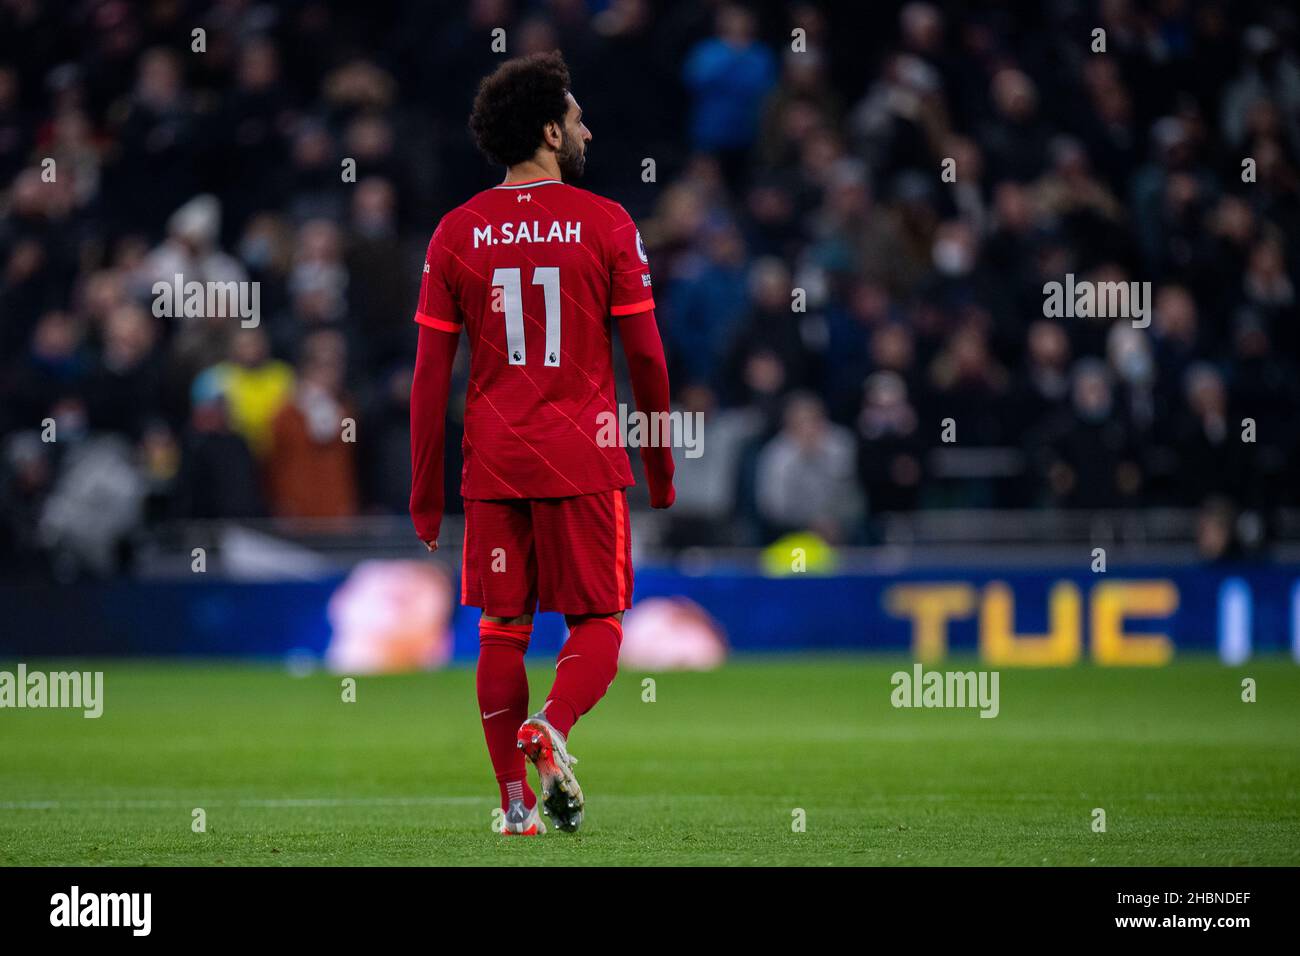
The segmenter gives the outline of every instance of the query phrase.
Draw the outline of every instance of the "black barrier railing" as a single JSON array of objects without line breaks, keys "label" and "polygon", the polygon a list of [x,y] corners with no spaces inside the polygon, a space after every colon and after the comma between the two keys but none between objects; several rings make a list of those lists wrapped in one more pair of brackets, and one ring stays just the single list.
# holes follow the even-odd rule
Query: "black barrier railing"
[{"label": "black barrier railing", "polygon": [[[969,565],[984,562],[1023,565],[1078,561],[1081,549],[1106,548],[1110,560],[1131,563],[1181,563],[1206,559],[1200,538],[1201,512],[1181,509],[1090,511],[953,509],[877,516],[877,540],[873,545],[836,548],[837,567],[844,570],[944,564]],[[276,519],[178,522],[160,525],[138,536],[133,547],[132,572],[143,577],[164,577],[187,572],[201,555],[216,572],[254,577],[309,577],[372,559],[412,558],[426,554],[405,516],[387,515],[329,519]],[[762,547],[696,547],[672,550],[663,545],[667,520],[662,512],[635,513],[637,559],[702,572],[725,566],[752,568],[762,564]],[[1300,511],[1284,511],[1258,519],[1258,527],[1237,531],[1244,537],[1257,536],[1249,556],[1267,560],[1300,559]],[[440,551],[449,560],[458,561],[463,532],[463,517],[449,514],[443,521]]]}]

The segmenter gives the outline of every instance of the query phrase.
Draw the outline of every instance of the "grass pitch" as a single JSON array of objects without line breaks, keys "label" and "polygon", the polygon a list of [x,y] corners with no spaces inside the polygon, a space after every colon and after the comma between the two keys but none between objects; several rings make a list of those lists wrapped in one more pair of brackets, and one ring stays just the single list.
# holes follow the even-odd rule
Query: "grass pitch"
[{"label": "grass pitch", "polygon": [[[643,702],[643,674],[623,671],[603,702],[571,734],[589,814],[579,836],[553,832],[541,839],[505,839],[490,831],[496,792],[475,707],[472,670],[358,679],[356,703],[343,703],[338,675],[293,676],[272,666],[128,661],[81,662],[78,668],[105,670],[105,715],[94,721],[75,711],[0,710],[0,865],[763,864],[1300,865],[1300,668],[1284,660],[1259,660],[1239,669],[1191,658],[1162,669],[1002,670],[1000,716],[982,720],[975,711],[893,709],[889,676],[910,663],[879,658],[745,659],[715,673],[655,674],[654,702]],[[542,662],[531,674],[535,706],[554,672]],[[1258,684],[1258,702],[1242,703],[1241,680],[1249,675]],[[69,670],[72,662],[28,662],[29,670]],[[1093,808],[1105,809],[1106,832],[1093,832]],[[192,832],[194,809],[206,813],[206,833]],[[799,809],[807,816],[804,833],[793,827]]]}]

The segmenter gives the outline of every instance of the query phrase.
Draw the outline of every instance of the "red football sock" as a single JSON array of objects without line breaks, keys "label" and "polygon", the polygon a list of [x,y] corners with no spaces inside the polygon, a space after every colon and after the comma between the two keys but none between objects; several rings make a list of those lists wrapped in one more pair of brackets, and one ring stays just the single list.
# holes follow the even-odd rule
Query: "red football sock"
[{"label": "red football sock", "polygon": [[566,739],[573,724],[601,699],[616,676],[618,656],[622,638],[621,622],[613,616],[586,618],[573,627],[559,654],[556,678],[544,709],[547,719]]},{"label": "red football sock", "polygon": [[537,800],[527,781],[526,760],[517,747],[517,731],[528,715],[529,693],[524,658],[532,630],[532,624],[505,624],[480,620],[480,649],[476,673],[477,696],[487,747],[500,789],[502,810],[508,809],[510,799],[523,799],[530,809]]}]

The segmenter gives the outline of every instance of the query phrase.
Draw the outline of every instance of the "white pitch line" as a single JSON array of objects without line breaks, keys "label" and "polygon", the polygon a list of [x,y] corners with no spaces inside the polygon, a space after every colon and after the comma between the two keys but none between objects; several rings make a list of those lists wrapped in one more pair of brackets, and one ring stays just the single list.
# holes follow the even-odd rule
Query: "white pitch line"
[{"label": "white pitch line", "polygon": [[[312,798],[244,799],[233,801],[196,799],[193,804],[205,808],[214,807],[295,808],[318,807],[456,805],[475,805],[491,803],[487,797],[454,796],[401,798]],[[189,808],[192,804],[171,800],[137,800],[75,801],[14,801],[0,802],[0,810],[101,809],[146,809]]]},{"label": "white pitch line", "polygon": [[[161,809],[229,807],[284,809],[322,807],[483,806],[496,802],[485,796],[427,796],[423,797],[363,798],[250,798],[233,801],[197,799],[187,804],[176,800],[32,801],[0,801],[0,811],[79,809]],[[1016,802],[1048,802],[1067,803],[1095,799],[1079,794],[1051,794],[1039,792],[1019,792],[1007,794],[886,793],[859,793],[856,802],[903,804],[947,802],[984,803],[995,800],[1010,800]],[[601,797],[601,803],[642,802],[658,795],[663,801],[705,803],[736,800],[735,796],[712,794],[637,795],[607,794]],[[1216,793],[1199,792],[1193,793],[1172,792],[1168,793],[1122,793],[1121,798],[1127,800],[1187,802],[1220,796]],[[1289,791],[1284,795],[1286,799],[1296,800],[1300,795]],[[1238,793],[1233,800],[1242,798]]]}]

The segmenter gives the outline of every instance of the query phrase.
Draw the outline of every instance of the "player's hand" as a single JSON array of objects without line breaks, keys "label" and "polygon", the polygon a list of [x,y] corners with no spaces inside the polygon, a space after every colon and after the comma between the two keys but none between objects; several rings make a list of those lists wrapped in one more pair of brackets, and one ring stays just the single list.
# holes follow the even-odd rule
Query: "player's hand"
[{"label": "player's hand", "polygon": [[670,449],[665,447],[643,446],[640,450],[651,507],[655,509],[667,509],[675,502],[674,468]]},{"label": "player's hand", "polygon": [[669,482],[666,487],[656,488],[652,483],[650,497],[650,501],[652,509],[668,509],[675,501],[675,487]]},{"label": "player's hand", "polygon": [[425,541],[423,542],[427,550],[431,553],[436,552],[438,548],[438,543],[435,539],[431,541]]}]

